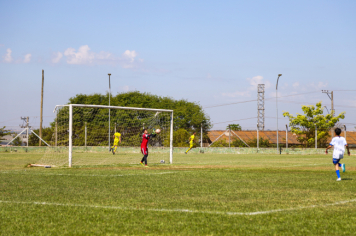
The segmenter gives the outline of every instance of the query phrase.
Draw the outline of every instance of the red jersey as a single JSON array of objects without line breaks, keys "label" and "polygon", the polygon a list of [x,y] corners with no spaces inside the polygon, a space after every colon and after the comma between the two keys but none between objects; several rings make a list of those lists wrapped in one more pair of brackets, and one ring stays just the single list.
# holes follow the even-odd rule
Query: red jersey
[{"label": "red jersey", "polygon": [[144,148],[148,148],[148,144],[149,140],[152,135],[150,134],[143,134],[142,139],[141,145],[141,149]]}]

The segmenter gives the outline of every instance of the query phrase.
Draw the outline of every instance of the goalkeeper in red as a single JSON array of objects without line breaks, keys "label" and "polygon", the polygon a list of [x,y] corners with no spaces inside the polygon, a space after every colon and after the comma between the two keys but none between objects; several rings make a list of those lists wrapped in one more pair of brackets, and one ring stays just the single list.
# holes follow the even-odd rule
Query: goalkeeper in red
[{"label": "goalkeeper in red", "polygon": [[154,130],[152,134],[148,134],[148,133],[147,129],[144,129],[143,131],[141,147],[141,151],[144,156],[143,157],[140,163],[142,166],[144,162],[145,163],[145,167],[149,167],[147,166],[148,148],[148,144],[151,137],[155,137],[156,135],[155,131]]}]

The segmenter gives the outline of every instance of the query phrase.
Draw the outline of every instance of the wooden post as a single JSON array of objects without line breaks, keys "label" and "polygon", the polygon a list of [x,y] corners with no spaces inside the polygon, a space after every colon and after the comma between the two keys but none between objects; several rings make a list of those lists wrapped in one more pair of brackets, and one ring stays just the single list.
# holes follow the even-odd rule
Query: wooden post
[{"label": "wooden post", "polygon": [[[43,114],[43,96],[44,80],[44,70],[42,70],[42,81],[41,96],[41,102],[40,117],[40,122],[39,137],[42,138],[42,130]],[[41,139],[39,139],[39,146],[41,146]]]}]

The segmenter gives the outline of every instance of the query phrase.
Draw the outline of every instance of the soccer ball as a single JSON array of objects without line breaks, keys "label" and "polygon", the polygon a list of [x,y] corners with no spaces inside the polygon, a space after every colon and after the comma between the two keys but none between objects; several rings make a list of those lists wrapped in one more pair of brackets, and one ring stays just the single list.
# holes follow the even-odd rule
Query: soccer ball
[{"label": "soccer ball", "polygon": [[166,162],[163,160],[161,160],[160,163],[164,164]]},{"label": "soccer ball", "polygon": [[155,132],[156,133],[158,134],[162,131],[160,129],[156,129]]}]

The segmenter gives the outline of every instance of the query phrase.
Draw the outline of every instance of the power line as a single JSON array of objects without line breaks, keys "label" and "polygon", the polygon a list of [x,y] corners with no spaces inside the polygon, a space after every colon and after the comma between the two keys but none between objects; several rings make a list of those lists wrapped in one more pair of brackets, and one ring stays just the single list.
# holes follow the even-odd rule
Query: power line
[{"label": "power line", "polygon": [[213,125],[225,123],[239,121],[252,119],[256,119],[258,117],[249,117],[251,118],[247,118],[236,120],[227,121],[215,123],[211,124]]},{"label": "power line", "polygon": [[[240,101],[240,102],[229,103],[216,105],[205,107],[203,108],[211,108],[223,106],[238,104],[252,102],[257,102],[257,99],[253,99],[253,100]],[[279,98],[286,97],[297,96],[307,94],[315,93],[319,92],[317,93],[321,92],[319,90],[317,91],[309,92],[296,94],[281,96],[277,97]],[[274,99],[275,99],[275,97],[271,97],[269,98],[265,98],[265,100]]]}]

